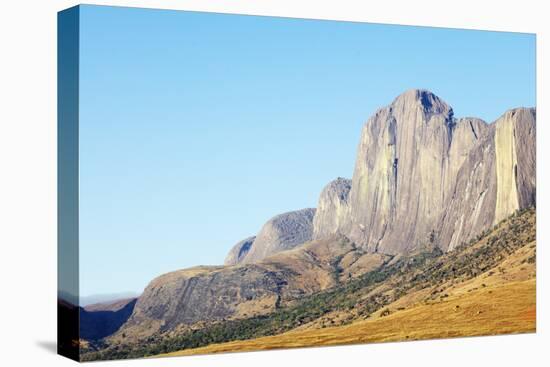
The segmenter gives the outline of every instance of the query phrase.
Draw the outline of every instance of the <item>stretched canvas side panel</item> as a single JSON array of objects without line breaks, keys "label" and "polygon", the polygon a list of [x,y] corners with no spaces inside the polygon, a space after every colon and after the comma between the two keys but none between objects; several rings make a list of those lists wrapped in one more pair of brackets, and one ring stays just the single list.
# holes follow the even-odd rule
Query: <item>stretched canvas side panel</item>
[{"label": "stretched canvas side panel", "polygon": [[79,73],[79,7],[74,7],[58,13],[58,325],[58,353],[74,360],[79,360],[79,271],[78,184],[79,167],[78,162]]}]

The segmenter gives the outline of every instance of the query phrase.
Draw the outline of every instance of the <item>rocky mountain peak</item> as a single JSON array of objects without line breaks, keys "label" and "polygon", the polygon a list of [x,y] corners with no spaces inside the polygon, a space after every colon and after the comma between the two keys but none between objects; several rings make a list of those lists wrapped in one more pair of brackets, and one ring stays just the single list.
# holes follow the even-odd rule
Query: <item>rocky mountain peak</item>
[{"label": "rocky mountain peak", "polygon": [[399,96],[388,106],[377,111],[366,123],[361,136],[348,203],[348,218],[340,225],[346,236],[369,251],[394,254],[407,253],[425,245],[431,240],[444,250],[451,249],[518,209],[534,204],[534,174],[535,136],[534,113],[527,109],[515,109],[508,112],[492,126],[477,118],[454,119],[452,107],[427,90],[409,90]]},{"label": "rocky mountain peak", "polygon": [[451,123],[453,122],[452,118],[453,114],[452,108],[447,103],[430,91],[422,89],[411,89],[396,97],[390,106],[390,108],[398,111],[419,110],[429,117],[433,115],[444,115],[449,117],[445,120]]}]

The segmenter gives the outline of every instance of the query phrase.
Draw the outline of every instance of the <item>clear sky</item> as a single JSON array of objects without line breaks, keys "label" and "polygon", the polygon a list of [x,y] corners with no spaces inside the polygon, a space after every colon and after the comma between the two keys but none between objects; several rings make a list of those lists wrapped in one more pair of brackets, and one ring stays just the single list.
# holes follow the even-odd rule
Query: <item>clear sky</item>
[{"label": "clear sky", "polygon": [[278,213],[314,206],[324,185],[338,176],[351,178],[361,126],[376,109],[390,103],[397,95],[410,88],[431,89],[453,107],[456,117],[476,116],[492,122],[509,108],[535,105],[535,35],[309,20],[109,7],[83,6],[81,10],[80,56],[80,293],[84,295],[142,290],[150,280],[162,273],[200,264],[221,264],[231,246],[245,237],[256,234],[264,222]]}]

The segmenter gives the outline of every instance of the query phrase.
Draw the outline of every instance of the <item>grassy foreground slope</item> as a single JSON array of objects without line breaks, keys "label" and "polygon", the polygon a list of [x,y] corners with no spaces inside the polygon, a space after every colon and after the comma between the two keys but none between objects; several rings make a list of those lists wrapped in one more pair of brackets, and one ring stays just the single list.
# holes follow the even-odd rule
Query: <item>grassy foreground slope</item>
[{"label": "grassy foreground slope", "polygon": [[423,304],[382,317],[370,320],[360,321],[344,326],[293,331],[278,335],[242,341],[237,341],[180,351],[163,355],[170,356],[262,350],[270,349],[380,342],[470,336],[534,332],[536,327],[535,279],[524,281],[489,287],[432,304]]},{"label": "grassy foreground slope", "polygon": [[[492,231],[480,237],[476,242],[452,255],[442,256],[451,258],[454,262],[445,264],[456,271],[464,259],[479,261],[478,257],[467,256],[473,253],[485,253],[494,260],[489,268],[480,261],[478,268],[484,270],[471,277],[439,278],[429,286],[413,289],[364,320],[359,318],[354,309],[348,310],[335,310],[312,322],[281,334],[246,340],[240,340],[173,352],[161,355],[168,356],[247,351],[285,348],[424,339],[534,332],[536,328],[536,274],[535,261],[536,255],[534,210],[528,210],[503,222]],[[348,320],[354,318],[353,323],[331,327],[335,320]],[[435,261],[431,269],[440,269],[441,262]],[[384,288],[388,284],[382,284],[378,290],[384,293]]]}]

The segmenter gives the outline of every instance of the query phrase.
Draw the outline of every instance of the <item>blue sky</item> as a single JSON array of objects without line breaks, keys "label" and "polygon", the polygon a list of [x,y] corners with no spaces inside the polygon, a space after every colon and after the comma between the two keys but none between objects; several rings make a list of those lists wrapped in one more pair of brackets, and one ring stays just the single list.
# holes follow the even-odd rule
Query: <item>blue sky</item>
[{"label": "blue sky", "polygon": [[201,264],[221,264],[229,248],[241,239],[256,233],[264,222],[276,214],[306,207],[315,207],[319,192],[327,182],[339,176],[351,178],[361,126],[376,109],[390,103],[397,95],[410,88],[428,88],[453,106],[456,117],[476,116],[492,122],[509,108],[535,105],[535,35],[474,31],[173,11],[91,6],[82,6],[80,24],[80,295],[142,290],[152,278],[169,271]]}]

